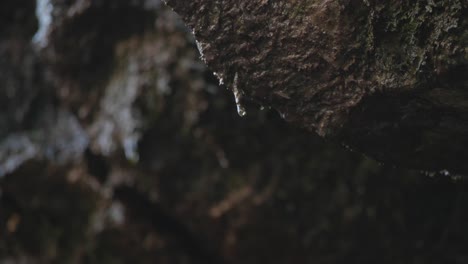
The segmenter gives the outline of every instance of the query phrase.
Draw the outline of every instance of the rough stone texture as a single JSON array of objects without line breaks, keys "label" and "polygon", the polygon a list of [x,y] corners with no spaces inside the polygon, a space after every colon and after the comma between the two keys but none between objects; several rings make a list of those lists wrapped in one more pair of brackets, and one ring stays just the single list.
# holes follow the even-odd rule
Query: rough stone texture
[{"label": "rough stone texture", "polygon": [[334,138],[378,160],[401,166],[431,170],[467,171],[468,117],[467,105],[468,99],[468,3],[462,0],[440,1],[363,1],[359,0],[323,1],[308,0],[290,1],[244,0],[239,1],[217,0],[166,0],[194,31],[203,59],[227,87],[237,87],[250,99],[260,104],[276,108],[286,120],[296,123],[323,136]]},{"label": "rough stone texture", "polygon": [[201,61],[193,37],[180,20],[158,1],[43,1],[37,1],[42,5],[52,4],[51,23],[41,31],[40,24],[46,25],[47,16],[36,20],[34,1],[9,0],[0,2],[0,158],[0,263],[14,264],[35,263],[247,263],[416,263],[466,263],[468,241],[466,180],[442,175],[431,177],[419,173],[383,166],[283,122],[277,113],[268,109],[261,110],[249,101],[244,102],[248,115],[241,119],[237,114],[232,92],[216,86],[218,82]]}]

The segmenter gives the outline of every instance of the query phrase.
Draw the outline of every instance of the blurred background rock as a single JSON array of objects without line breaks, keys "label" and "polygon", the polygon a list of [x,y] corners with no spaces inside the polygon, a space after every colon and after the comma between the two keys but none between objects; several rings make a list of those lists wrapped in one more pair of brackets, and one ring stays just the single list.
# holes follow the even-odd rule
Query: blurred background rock
[{"label": "blurred background rock", "polygon": [[176,16],[158,0],[37,0],[2,0],[0,4],[0,263],[299,263],[468,263],[467,180],[441,175],[432,175],[385,166],[284,123],[275,111],[247,103],[248,115],[242,118],[238,116],[232,93],[218,83],[201,61],[191,34]]}]

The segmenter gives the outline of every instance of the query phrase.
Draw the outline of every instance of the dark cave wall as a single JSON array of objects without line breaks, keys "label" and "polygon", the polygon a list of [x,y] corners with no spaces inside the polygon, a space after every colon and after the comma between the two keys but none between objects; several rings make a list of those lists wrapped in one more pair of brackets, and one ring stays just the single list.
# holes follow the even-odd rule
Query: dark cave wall
[{"label": "dark cave wall", "polygon": [[248,99],[243,103],[248,113],[244,118],[238,116],[232,92],[222,86],[200,59],[193,36],[178,17],[158,1],[53,1],[53,21],[45,36],[46,46],[32,40],[39,26],[33,1],[11,1],[0,2],[1,21],[0,30],[0,160],[0,262],[13,263],[278,263],[293,262],[358,263],[464,263],[467,257],[465,249],[467,244],[466,181],[440,175],[430,177],[417,172],[383,165],[285,123],[275,110],[262,109]]}]

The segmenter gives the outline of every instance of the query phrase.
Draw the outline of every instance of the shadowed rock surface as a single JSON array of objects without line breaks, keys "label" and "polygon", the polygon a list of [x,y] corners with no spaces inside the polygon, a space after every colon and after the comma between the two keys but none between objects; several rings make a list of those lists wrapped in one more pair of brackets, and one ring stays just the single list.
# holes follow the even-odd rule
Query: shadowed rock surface
[{"label": "shadowed rock surface", "polygon": [[[191,33],[175,15],[158,1],[67,1],[51,0],[27,1],[7,0],[0,3],[0,263],[9,263],[350,263],[466,263],[468,241],[467,181],[445,175],[428,175],[382,165],[285,123],[275,111],[269,109],[259,110],[257,105],[249,101],[243,102],[247,115],[242,118],[238,116],[232,92],[221,86],[201,60]],[[238,73],[238,81],[245,79]]]}]

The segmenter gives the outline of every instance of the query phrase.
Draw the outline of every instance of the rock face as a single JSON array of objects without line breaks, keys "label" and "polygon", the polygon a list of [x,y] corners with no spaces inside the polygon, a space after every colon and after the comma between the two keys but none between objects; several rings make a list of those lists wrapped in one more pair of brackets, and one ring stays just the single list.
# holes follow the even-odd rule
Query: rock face
[{"label": "rock face", "polygon": [[[267,107],[263,110],[249,100],[255,87],[244,85],[249,80],[241,67],[224,77],[225,84],[236,91],[240,110],[249,113],[240,119],[231,91],[218,86],[218,81],[199,58],[195,39],[177,16],[158,0],[37,0],[1,0],[0,5],[0,263],[105,263],[282,263],[466,263],[468,239],[466,181],[443,175],[431,177],[412,171],[379,165],[373,161],[283,122],[278,114]],[[279,91],[274,95],[265,94],[287,119],[293,119],[294,94]],[[358,110],[363,99],[337,98],[337,104],[356,100]],[[210,49],[202,44],[206,59]],[[297,8],[298,16],[308,8]],[[316,97],[327,96],[324,89]],[[267,53],[269,43],[266,39],[264,45]]]},{"label": "rock face", "polygon": [[468,171],[468,151],[465,147],[468,143],[468,3],[462,0],[444,1],[363,1],[359,0],[325,1],[306,0],[288,1],[245,0],[241,1],[214,0],[166,0],[194,31],[201,54],[208,65],[228,87],[237,87],[250,99],[260,104],[275,107],[288,120],[324,136],[336,139],[378,160],[397,165],[419,169],[438,170]]}]

